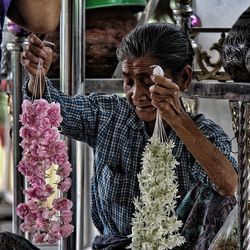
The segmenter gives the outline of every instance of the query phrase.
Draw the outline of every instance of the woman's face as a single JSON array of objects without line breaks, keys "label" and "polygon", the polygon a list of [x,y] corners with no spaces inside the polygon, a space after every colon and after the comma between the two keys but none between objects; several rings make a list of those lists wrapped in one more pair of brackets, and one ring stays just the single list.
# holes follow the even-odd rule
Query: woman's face
[{"label": "woman's face", "polygon": [[136,113],[141,120],[148,122],[155,120],[156,116],[156,109],[151,103],[150,93],[149,90],[150,86],[154,84],[151,79],[150,76],[153,70],[150,66],[158,63],[149,57],[144,57],[131,60],[125,60],[122,62],[123,80],[123,88],[126,95],[128,101],[134,106]]}]

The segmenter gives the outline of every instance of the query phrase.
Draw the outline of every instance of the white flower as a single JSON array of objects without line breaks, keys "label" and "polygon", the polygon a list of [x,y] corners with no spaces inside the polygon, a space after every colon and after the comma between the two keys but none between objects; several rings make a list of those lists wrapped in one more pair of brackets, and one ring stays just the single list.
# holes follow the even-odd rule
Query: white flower
[{"label": "white flower", "polygon": [[130,248],[137,250],[162,250],[171,249],[184,243],[184,237],[180,235],[178,231],[182,225],[182,222],[177,220],[175,213],[176,200],[178,189],[177,178],[175,174],[175,168],[178,163],[172,154],[173,142],[168,142],[162,143],[160,139],[154,135],[146,146],[142,159],[143,167],[141,172],[138,176],[139,185],[141,194],[140,198],[136,198],[134,202],[135,208],[134,218],[132,220],[132,241]]}]

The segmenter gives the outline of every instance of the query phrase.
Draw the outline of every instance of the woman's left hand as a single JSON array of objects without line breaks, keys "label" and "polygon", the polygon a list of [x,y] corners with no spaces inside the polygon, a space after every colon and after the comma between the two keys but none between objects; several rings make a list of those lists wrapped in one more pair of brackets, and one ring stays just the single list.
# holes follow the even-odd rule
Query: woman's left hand
[{"label": "woman's left hand", "polygon": [[178,85],[173,82],[172,81],[172,80],[162,76],[158,75],[151,75],[151,79],[155,84],[150,87],[150,96],[152,105],[158,108],[162,118],[167,122],[171,122],[172,121],[176,118],[182,113],[184,112],[180,100],[180,89]]}]

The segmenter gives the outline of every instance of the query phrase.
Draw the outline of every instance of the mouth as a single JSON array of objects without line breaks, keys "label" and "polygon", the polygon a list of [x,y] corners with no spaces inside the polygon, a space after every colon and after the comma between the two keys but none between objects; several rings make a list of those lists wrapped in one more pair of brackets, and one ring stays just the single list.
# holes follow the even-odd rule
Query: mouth
[{"label": "mouth", "polygon": [[141,107],[135,106],[135,109],[140,112],[152,112],[156,110],[157,109],[153,106],[151,105],[149,106]]}]

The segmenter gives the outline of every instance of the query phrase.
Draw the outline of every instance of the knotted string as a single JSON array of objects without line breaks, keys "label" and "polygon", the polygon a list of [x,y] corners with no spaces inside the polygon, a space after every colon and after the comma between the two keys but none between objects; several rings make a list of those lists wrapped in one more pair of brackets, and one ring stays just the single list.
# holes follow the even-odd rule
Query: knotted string
[{"label": "knotted string", "polygon": [[158,108],[157,111],[155,125],[153,133],[153,136],[159,138],[162,143],[167,142],[167,136],[163,123],[162,118],[160,114]]},{"label": "knotted string", "polygon": [[[159,109],[157,109],[157,111],[155,125],[153,133],[153,136],[159,138],[162,143],[167,142],[167,135],[164,126],[162,118],[160,114]],[[153,68],[153,75],[157,75],[164,76],[164,72],[162,68],[160,66],[156,65],[152,65],[151,68]]]},{"label": "knotted string", "polygon": [[[31,99],[33,103],[34,99],[36,99],[36,95],[39,87],[39,98],[41,99],[43,95],[42,90],[42,75],[45,76],[44,70],[43,67],[43,60],[40,58],[39,57],[36,73],[35,80],[32,94],[32,98]],[[51,103],[51,97],[49,89],[48,90],[49,100]],[[45,87],[44,85],[45,89],[47,84],[47,80],[45,77]]]}]

